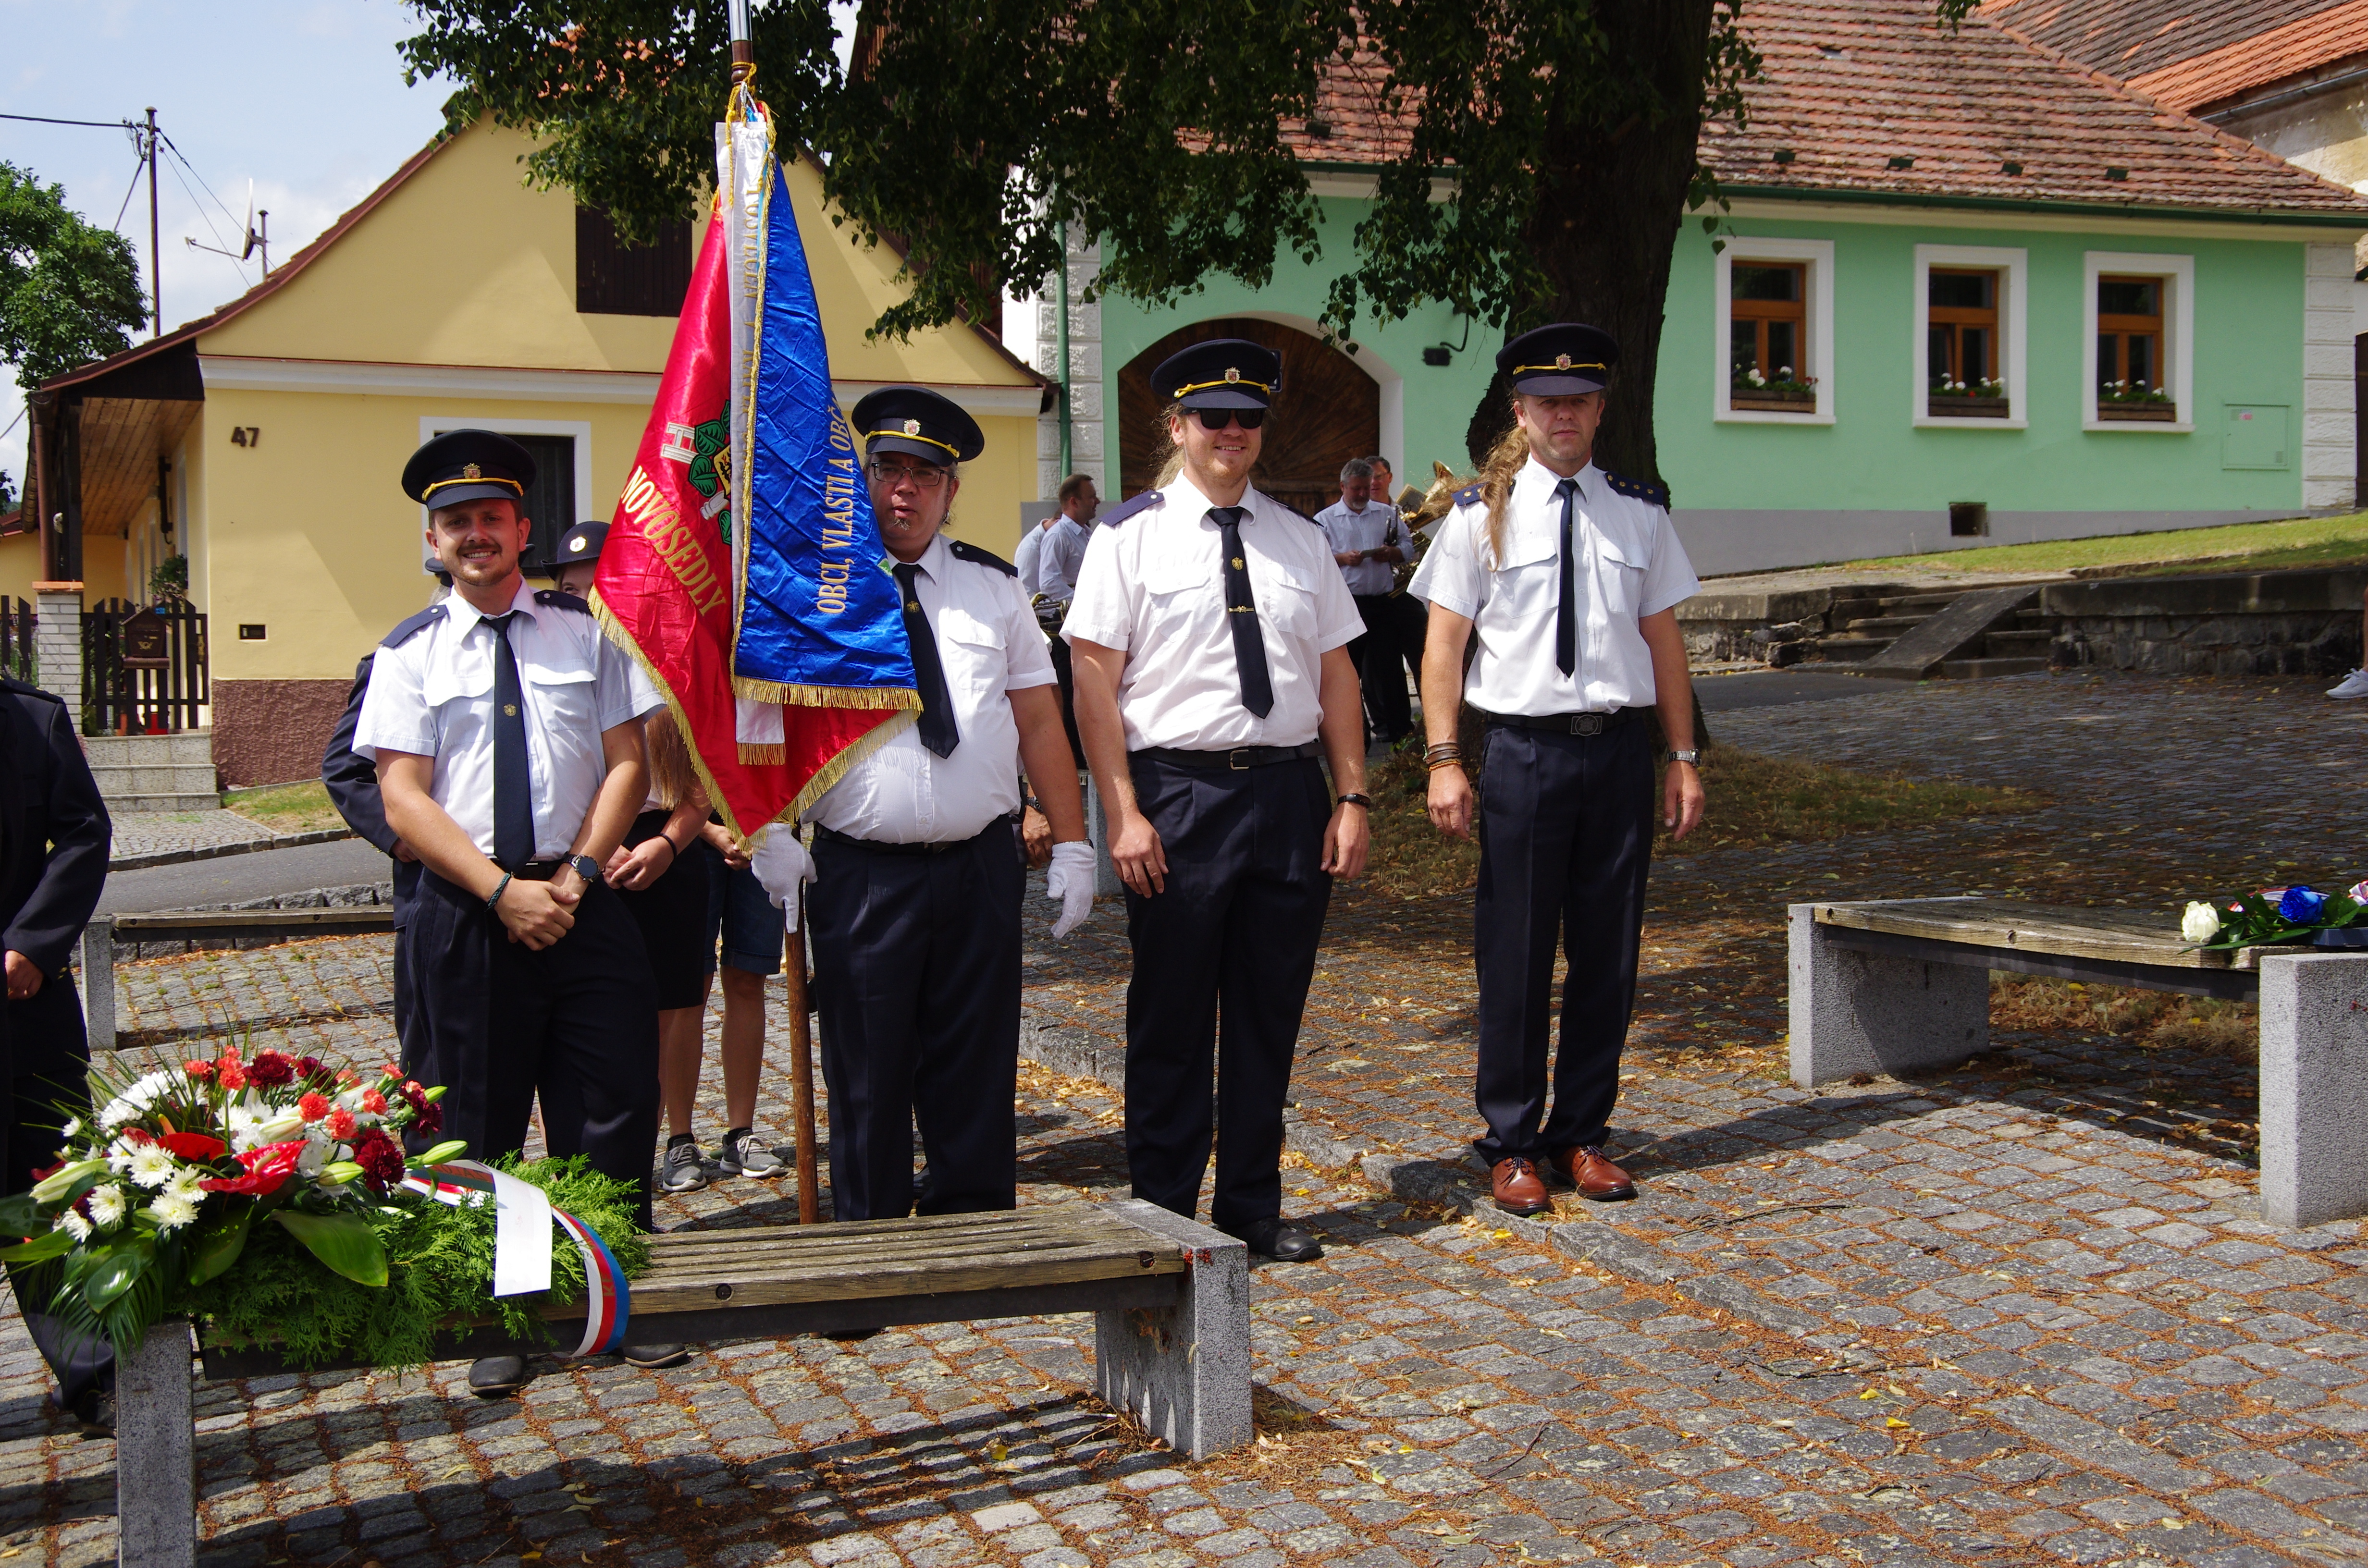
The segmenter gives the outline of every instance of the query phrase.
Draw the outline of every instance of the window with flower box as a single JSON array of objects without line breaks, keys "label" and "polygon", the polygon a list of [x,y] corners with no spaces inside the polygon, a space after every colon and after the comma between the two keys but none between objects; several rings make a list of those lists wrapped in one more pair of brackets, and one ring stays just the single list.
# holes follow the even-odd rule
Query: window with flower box
[{"label": "window with flower box", "polygon": [[1716,377],[1713,415],[1722,422],[1832,423],[1833,406],[1829,368],[1832,352],[1833,246],[1830,241],[1742,238],[1730,241],[1717,255],[1714,277]]},{"label": "window with flower box", "polygon": [[2026,387],[2028,250],[2019,247],[1918,244],[1914,251],[1911,424],[1919,427],[1982,432],[2026,429]]},{"label": "window with flower box", "polygon": [[2192,429],[2192,354],[2193,311],[2193,257],[2158,254],[2089,252],[2084,266],[2084,429],[2188,434]]}]

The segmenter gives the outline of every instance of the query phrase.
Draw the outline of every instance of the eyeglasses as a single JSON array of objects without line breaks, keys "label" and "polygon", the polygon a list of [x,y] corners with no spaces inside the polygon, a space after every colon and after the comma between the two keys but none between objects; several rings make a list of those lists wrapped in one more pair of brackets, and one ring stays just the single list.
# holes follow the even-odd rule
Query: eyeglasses
[{"label": "eyeglasses", "polygon": [[868,464],[868,470],[873,481],[891,487],[903,481],[909,480],[920,490],[933,490],[941,486],[947,477],[945,470],[929,464],[892,464],[876,460]]},{"label": "eyeglasses", "polygon": [[1212,432],[1222,431],[1236,421],[1246,430],[1259,429],[1269,410],[1261,408],[1233,409],[1200,407],[1192,411],[1204,429]]}]

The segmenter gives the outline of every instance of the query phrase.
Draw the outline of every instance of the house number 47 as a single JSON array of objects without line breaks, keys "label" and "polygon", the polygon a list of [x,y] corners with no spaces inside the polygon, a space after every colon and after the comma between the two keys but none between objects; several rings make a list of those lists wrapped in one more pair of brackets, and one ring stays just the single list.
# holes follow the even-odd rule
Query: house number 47
[{"label": "house number 47", "polygon": [[233,426],[230,437],[233,445],[252,448],[259,445],[260,431],[258,426]]}]

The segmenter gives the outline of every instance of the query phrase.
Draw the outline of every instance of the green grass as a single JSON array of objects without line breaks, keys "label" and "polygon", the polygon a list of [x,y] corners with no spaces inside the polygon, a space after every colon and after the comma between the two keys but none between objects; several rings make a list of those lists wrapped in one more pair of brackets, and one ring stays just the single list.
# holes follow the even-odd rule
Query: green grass
[{"label": "green grass", "polygon": [[222,792],[223,807],[278,834],[287,835],[342,827],[346,824],[329,801],[323,782],[316,781]]},{"label": "green grass", "polygon": [[2203,571],[2254,571],[2368,562],[2368,511],[2336,517],[1979,548],[1939,553],[1870,559],[1846,563],[1853,570],[1907,570],[1923,573],[2044,574],[2090,568],[2119,569],[2113,574],[2153,574]]}]

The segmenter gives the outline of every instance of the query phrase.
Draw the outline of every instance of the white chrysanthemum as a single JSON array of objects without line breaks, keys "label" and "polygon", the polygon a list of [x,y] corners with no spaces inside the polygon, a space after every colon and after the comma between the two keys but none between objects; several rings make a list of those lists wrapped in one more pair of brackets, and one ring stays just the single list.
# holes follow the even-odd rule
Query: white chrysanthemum
[{"label": "white chrysanthemum", "polygon": [[202,1203],[206,1195],[200,1184],[205,1177],[205,1173],[195,1168],[185,1166],[177,1170],[163,1189],[162,1196],[184,1198],[193,1203]]},{"label": "white chrysanthemum", "polygon": [[60,1213],[53,1222],[53,1229],[65,1231],[78,1243],[87,1240],[92,1233],[92,1225],[74,1209],[67,1209]]},{"label": "white chrysanthemum", "polygon": [[171,1192],[158,1197],[145,1210],[147,1216],[156,1221],[160,1231],[169,1232],[192,1223],[198,1216],[199,1204]]},{"label": "white chrysanthemum", "polygon": [[79,1135],[83,1130],[83,1124],[79,1117],[71,1119],[61,1130],[61,1137],[69,1140]]},{"label": "white chrysanthemum", "polygon": [[120,1186],[102,1185],[94,1188],[88,1195],[88,1205],[91,1218],[100,1229],[112,1229],[121,1221],[129,1207],[126,1194]]},{"label": "white chrysanthemum", "polygon": [[158,1071],[144,1074],[101,1112],[100,1124],[110,1131],[146,1113],[165,1091],[175,1086],[180,1079],[178,1072]]},{"label": "white chrysanthemum", "polygon": [[131,1155],[129,1174],[134,1182],[144,1187],[161,1187],[172,1177],[178,1163],[171,1151],[159,1144],[151,1143],[139,1147]]},{"label": "white chrysanthemum", "polygon": [[231,1105],[225,1112],[225,1127],[230,1145],[234,1152],[244,1152],[258,1147],[265,1142],[259,1134],[262,1119],[254,1108],[242,1102]]}]

